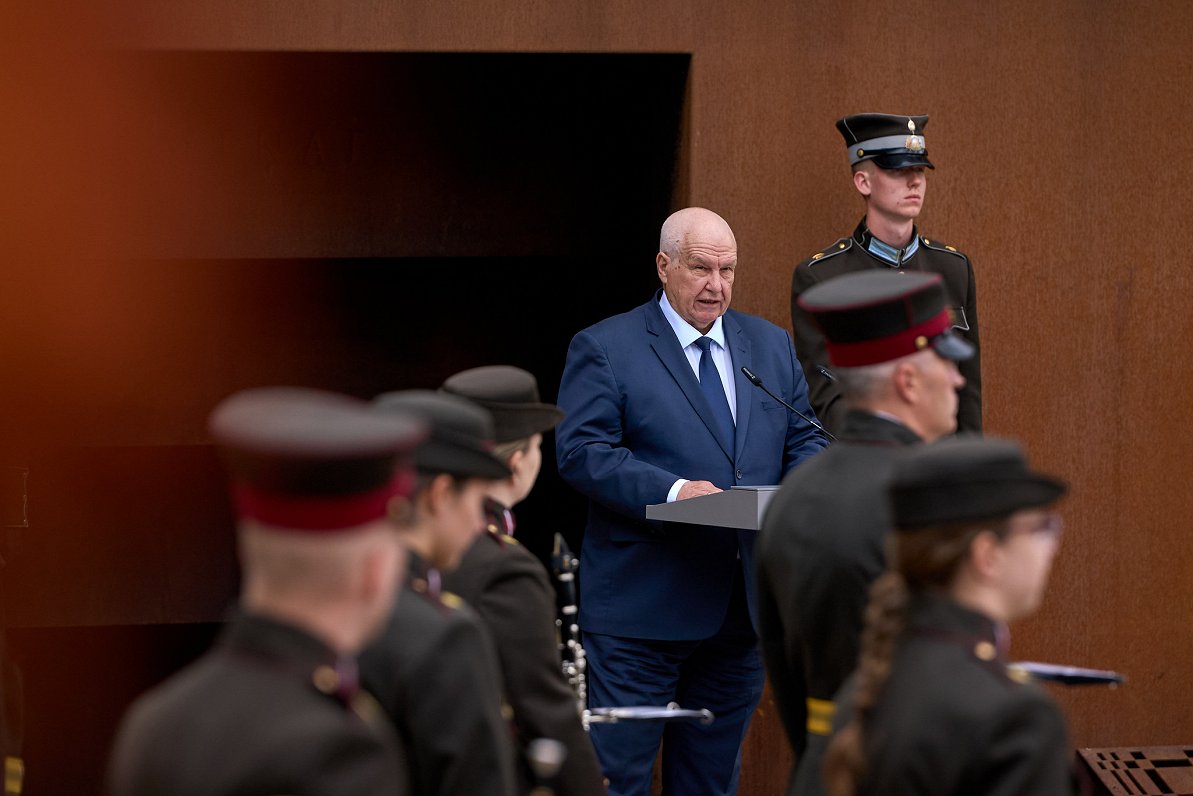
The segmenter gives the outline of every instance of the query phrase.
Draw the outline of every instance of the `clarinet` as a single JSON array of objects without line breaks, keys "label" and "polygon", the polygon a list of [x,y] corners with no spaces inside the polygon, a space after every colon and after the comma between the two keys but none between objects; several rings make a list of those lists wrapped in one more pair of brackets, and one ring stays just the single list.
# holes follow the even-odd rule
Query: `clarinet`
[{"label": "clarinet", "polygon": [[558,614],[556,621],[557,639],[563,675],[576,695],[578,712],[582,714],[586,708],[586,654],[579,640],[575,583],[575,576],[580,562],[571,552],[560,533],[555,533],[552,560],[552,569],[556,583]]}]

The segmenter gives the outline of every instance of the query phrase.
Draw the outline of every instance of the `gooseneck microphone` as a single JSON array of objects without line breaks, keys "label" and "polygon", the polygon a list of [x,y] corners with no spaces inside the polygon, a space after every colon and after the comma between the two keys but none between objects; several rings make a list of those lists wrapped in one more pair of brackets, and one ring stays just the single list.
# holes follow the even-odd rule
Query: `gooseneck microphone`
[{"label": "gooseneck microphone", "polygon": [[762,380],[747,367],[743,366],[739,369],[743,375],[755,386],[759,388],[772,398],[777,401],[789,410],[814,427],[830,441],[836,442],[836,438],[819,423],[801,412],[773,393],[763,384]]}]

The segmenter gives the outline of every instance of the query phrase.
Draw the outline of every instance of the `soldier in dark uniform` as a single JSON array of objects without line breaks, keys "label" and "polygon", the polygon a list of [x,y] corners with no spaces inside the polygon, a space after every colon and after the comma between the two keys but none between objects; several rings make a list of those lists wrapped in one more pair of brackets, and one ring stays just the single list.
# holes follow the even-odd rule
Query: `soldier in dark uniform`
[{"label": "soldier in dark uniform", "polygon": [[408,492],[413,481],[409,455],[424,432],[417,421],[397,415],[380,417],[363,403],[344,396],[294,388],[265,388],[238,393],[217,406],[209,427],[231,469],[243,579],[239,607],[212,651],[136,701],[122,721],[110,765],[108,791],[113,796],[252,796],[350,794],[374,796],[407,792],[398,743],[373,700],[358,690],[354,655],[380,628],[392,606],[405,559],[387,510]]},{"label": "soldier in dark uniform", "polygon": [[967,384],[962,391],[957,422],[960,431],[981,432],[982,424],[980,355],[976,287],[972,265],[965,255],[936,238],[920,235],[915,223],[923,206],[929,161],[923,132],[929,118],[867,113],[846,117],[836,123],[847,145],[854,185],[865,201],[866,214],[851,236],[842,239],[794,267],[791,306],[796,349],[808,382],[811,403],[822,423],[836,434],[843,426],[846,410],[826,356],[824,340],[816,324],[798,304],[799,296],[815,285],[842,274],[871,269],[932,272],[942,276],[955,327],[974,347],[975,355],[960,365]]},{"label": "soldier in dark uniform", "polygon": [[848,409],[835,444],[788,476],[770,505],[757,544],[757,584],[762,645],[776,702],[797,759],[789,791],[798,794],[820,794],[819,766],[832,721],[833,697],[856,664],[868,588],[884,568],[883,541],[890,527],[884,487],[906,447],[954,432],[958,389],[962,381],[955,364],[973,353],[970,344],[953,331],[939,275],[871,270],[842,276],[811,289],[801,299],[802,309],[819,324]]},{"label": "soldier in dark uniform", "polygon": [[534,375],[512,366],[477,367],[451,376],[442,386],[443,391],[473,400],[493,415],[496,429],[496,454],[511,470],[510,478],[490,483],[485,503],[487,530],[471,547],[456,570],[445,577],[445,584],[474,607],[488,626],[496,642],[503,675],[505,697],[513,712],[521,784],[525,793],[534,779],[526,755],[533,740],[545,737],[562,743],[567,751],[560,770],[551,783],[556,794],[600,796],[606,792],[595,752],[580,720],[577,695],[568,685],[562,671],[555,624],[557,596],[540,561],[514,539],[515,521],[512,508],[531,492],[540,469],[542,434],[560,421],[564,413],[552,404],[541,403]]},{"label": "soldier in dark uniform", "polygon": [[452,570],[483,528],[482,502],[489,481],[509,477],[509,470],[488,451],[494,442],[492,416],[469,401],[426,389],[383,394],[373,402],[378,414],[397,412],[422,417],[431,427],[431,436],[415,453],[417,484],[406,515],[399,523],[401,538],[410,551],[411,564],[406,585],[382,636],[361,655],[361,682],[375,695],[396,728],[405,747],[411,774],[411,791],[418,796],[513,796],[515,784],[509,726],[503,714],[501,678],[493,643],[478,617],[459,597],[443,589],[441,572]]},{"label": "soldier in dark uniform", "polygon": [[1019,447],[1007,441],[957,438],[922,447],[904,460],[890,492],[896,529],[891,538],[890,571],[874,584],[858,671],[842,694],[838,728],[825,757],[825,780],[831,796],[877,795],[888,796],[1053,796],[1075,792],[1064,717],[1046,692],[1006,668],[1007,622],[1033,613],[1040,603],[1059,539],[1060,517],[1048,508],[1066,491],[1064,485],[1053,477],[1031,471]]}]

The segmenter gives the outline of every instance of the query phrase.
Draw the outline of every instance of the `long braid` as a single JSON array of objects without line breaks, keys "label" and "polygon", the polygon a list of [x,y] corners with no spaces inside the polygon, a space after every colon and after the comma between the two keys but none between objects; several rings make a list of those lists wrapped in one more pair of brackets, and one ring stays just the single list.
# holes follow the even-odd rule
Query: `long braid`
[{"label": "long braid", "polygon": [[1003,519],[980,524],[970,523],[900,531],[888,536],[888,571],[872,584],[866,614],[857,674],[853,717],[830,741],[823,763],[823,778],[829,796],[854,796],[865,770],[864,740],[867,720],[878,701],[889,677],[896,645],[905,625],[906,607],[912,593],[947,589],[977,535],[986,530],[1001,539],[1009,532],[1009,523]]},{"label": "long braid", "polygon": [[863,744],[866,722],[889,677],[896,643],[905,626],[905,613],[909,594],[903,577],[898,571],[888,571],[871,586],[862,638],[853,715],[850,721],[832,739],[827,749],[823,765],[823,776],[829,796],[854,796],[865,767]]}]

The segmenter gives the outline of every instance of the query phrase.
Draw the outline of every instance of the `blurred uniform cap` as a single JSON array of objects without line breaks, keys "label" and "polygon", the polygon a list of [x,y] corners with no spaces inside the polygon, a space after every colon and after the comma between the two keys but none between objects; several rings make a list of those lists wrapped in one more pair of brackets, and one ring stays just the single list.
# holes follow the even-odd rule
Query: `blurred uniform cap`
[{"label": "blurred uniform cap", "polygon": [[415,454],[415,467],[420,471],[433,474],[445,473],[463,478],[504,479],[510,475],[509,469],[490,453],[495,443],[493,419],[489,412],[467,399],[431,390],[405,390],[382,394],[373,400],[374,411],[379,414],[396,413],[418,417],[428,425],[430,436],[418,448]]},{"label": "blurred uniform cap", "polygon": [[915,448],[903,458],[890,487],[895,527],[902,532],[925,527],[1005,518],[1020,510],[1049,506],[1068,491],[1065,483],[1050,475],[1032,471],[1022,450],[1016,443],[1007,440],[969,436],[958,436]]},{"label": "blurred uniform cap", "polygon": [[222,401],[212,412],[207,425],[231,473],[233,499],[238,516],[283,529],[316,532],[348,529],[385,517],[390,498],[409,494],[413,485],[413,455],[416,447],[427,435],[426,423],[409,414],[376,415],[366,402],[335,393],[299,387],[273,387],[244,390]]},{"label": "blurred uniform cap", "polygon": [[454,374],[443,383],[441,391],[471,400],[490,412],[495,423],[495,441],[499,444],[523,439],[550,430],[564,418],[564,412],[555,405],[541,402],[537,382],[532,374],[520,368],[506,365],[496,365],[473,368]]},{"label": "blurred uniform cap", "polygon": [[933,273],[869,269],[832,278],[805,291],[798,300],[799,306],[811,315],[824,334],[830,363],[838,367],[860,367],[889,361],[932,347],[940,356],[956,361],[970,358],[974,352],[973,345],[952,330],[953,322],[940,275]]},{"label": "blurred uniform cap", "polygon": [[923,131],[928,121],[928,115],[905,116],[875,113],[865,113],[844,117],[835,124],[846,143],[851,166],[870,159],[882,169],[897,169],[920,166],[935,169],[928,159]]}]

